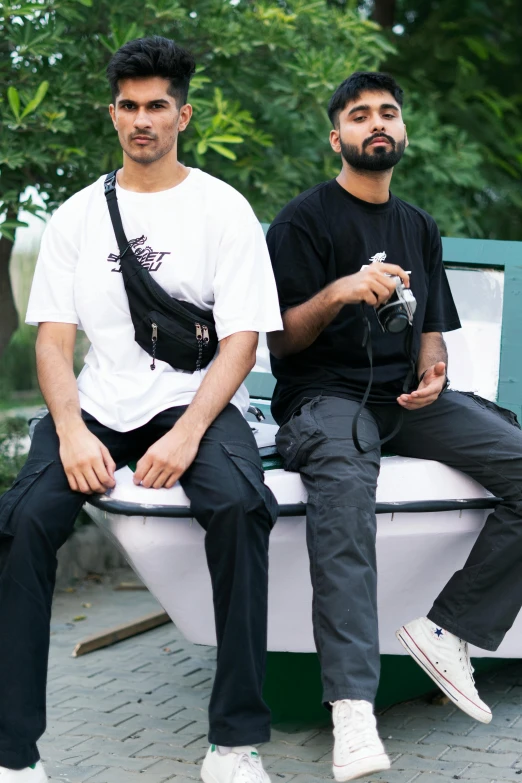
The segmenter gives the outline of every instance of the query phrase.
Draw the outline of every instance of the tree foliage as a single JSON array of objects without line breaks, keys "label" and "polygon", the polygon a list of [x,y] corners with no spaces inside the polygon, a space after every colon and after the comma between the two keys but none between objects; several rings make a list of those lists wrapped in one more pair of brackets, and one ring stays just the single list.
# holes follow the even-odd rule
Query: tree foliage
[{"label": "tree foliage", "polygon": [[7,269],[21,210],[39,212],[26,187],[32,185],[44,200],[44,211],[51,211],[63,200],[121,162],[121,152],[108,114],[109,92],[104,73],[110,55],[129,39],[155,33],[173,38],[193,51],[199,66],[189,95],[195,110],[193,121],[182,138],[180,156],[188,165],[199,166],[231,183],[247,197],[261,220],[269,221],[292,196],[337,172],[338,160],[329,149],[326,104],[333,90],[352,70],[388,67],[406,86],[408,94],[405,110],[411,145],[394,178],[394,192],[431,211],[445,234],[522,239],[519,222],[512,217],[521,204],[520,102],[516,85],[520,57],[516,37],[516,0],[499,0],[494,6],[483,0],[395,0],[376,0],[384,24],[393,17],[404,29],[402,36],[382,29],[367,17],[370,1],[362,11],[355,0],[110,0],[4,0],[0,10],[0,222],[0,355],[17,324]]},{"label": "tree foliage", "polygon": [[[190,92],[196,115],[182,142],[182,156],[187,163],[205,167],[240,188],[263,220],[271,218],[293,190],[297,191],[328,171],[327,126],[325,104],[333,89],[348,73],[357,68],[375,68],[392,48],[375,26],[356,11],[331,8],[322,0],[293,0],[290,4],[230,2],[219,0],[145,0],[137,21],[136,0],[120,0],[119,4],[99,0],[90,8],[91,0],[28,0],[3,7],[4,18],[0,32],[7,57],[2,57],[2,133],[0,139],[3,210],[16,211],[26,186],[31,183],[43,194],[50,209],[119,160],[120,151],[107,111],[109,95],[104,72],[110,54],[131,38],[157,33],[172,37],[195,52],[199,67]],[[11,220],[1,225],[7,236],[17,225]]]},{"label": "tree foliage", "polygon": [[288,3],[205,0],[120,0],[116,3],[103,0],[36,0],[5,0],[0,13],[0,183],[0,229],[4,251],[0,259],[0,354],[14,328],[12,318],[6,326],[8,284],[7,265],[21,207],[35,213],[39,211],[26,191],[30,184],[41,194],[47,211],[121,161],[121,152],[108,114],[109,92],[104,73],[110,55],[128,40],[151,33],[171,37],[193,51],[199,64],[190,95],[196,115],[181,142],[181,156],[185,163],[202,167],[241,190],[262,220],[270,220],[291,196],[333,172],[333,158],[327,146],[328,123],[324,104],[337,84],[354,68],[375,69],[392,47],[374,24],[356,10],[333,8],[324,0],[292,0]]},{"label": "tree foliage", "polygon": [[[482,0],[397,0],[394,11],[393,25],[398,34],[389,33],[397,51],[382,66],[392,72],[414,97],[415,139],[420,140],[419,129],[423,131],[423,143],[432,147],[429,175],[425,180],[428,202],[434,204],[433,212],[443,225],[456,226],[449,232],[459,235],[522,240],[522,97],[519,74],[522,66],[522,15],[519,0],[497,0],[493,3]],[[409,166],[398,172],[402,187],[409,192],[420,170]],[[444,144],[445,128],[450,129],[455,142],[448,147]],[[429,193],[438,186],[443,192],[442,200]],[[460,165],[454,167],[453,152],[457,152]],[[462,165],[465,159],[474,162],[472,168]]]}]

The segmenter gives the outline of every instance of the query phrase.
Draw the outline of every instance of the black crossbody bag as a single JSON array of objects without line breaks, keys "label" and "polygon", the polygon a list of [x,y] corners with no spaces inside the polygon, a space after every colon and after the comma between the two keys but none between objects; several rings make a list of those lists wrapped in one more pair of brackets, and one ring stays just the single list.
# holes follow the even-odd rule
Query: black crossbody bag
[{"label": "black crossbody bag", "polygon": [[103,186],[111,220],[119,248],[121,269],[137,344],[152,357],[151,370],[155,369],[156,359],[166,362],[174,368],[192,373],[206,367],[215,355],[218,345],[218,339],[212,311],[203,310],[192,304],[172,297],[156,282],[147,269],[140,264],[128,242],[124,231],[116,195],[116,170],[107,175]]}]

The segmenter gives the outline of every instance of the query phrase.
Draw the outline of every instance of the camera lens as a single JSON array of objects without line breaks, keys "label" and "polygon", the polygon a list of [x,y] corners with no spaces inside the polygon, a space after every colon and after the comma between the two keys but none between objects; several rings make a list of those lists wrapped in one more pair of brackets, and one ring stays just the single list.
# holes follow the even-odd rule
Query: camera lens
[{"label": "camera lens", "polygon": [[391,312],[386,316],[382,325],[387,332],[394,334],[404,331],[409,326],[409,320],[406,313],[395,311],[396,312]]}]

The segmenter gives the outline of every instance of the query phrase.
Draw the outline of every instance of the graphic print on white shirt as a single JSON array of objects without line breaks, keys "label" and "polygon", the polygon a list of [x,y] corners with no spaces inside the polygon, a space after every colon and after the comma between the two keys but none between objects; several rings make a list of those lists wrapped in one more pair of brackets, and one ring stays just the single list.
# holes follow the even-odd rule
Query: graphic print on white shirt
[{"label": "graphic print on white shirt", "polygon": [[[141,265],[147,269],[150,273],[157,271],[161,265],[165,256],[171,255],[171,251],[155,251],[149,246],[143,247],[147,241],[147,237],[143,235],[142,236],[128,241],[128,245]],[[111,271],[121,273],[120,254],[110,253],[106,260],[114,265]]]},{"label": "graphic print on white shirt", "polygon": [[[106,426],[121,432],[139,427],[165,408],[190,404],[208,368],[192,374],[176,370],[158,360],[156,372],[150,370],[150,356],[136,344],[122,274],[112,274],[119,267],[119,252],[104,196],[103,178],[73,196],[55,212],[44,233],[30,295],[26,323],[55,322],[76,324],[85,331],[91,345],[78,381],[81,407]],[[219,340],[240,331],[265,332],[282,329],[277,293],[263,231],[246,199],[227,184],[197,169],[191,169],[186,179],[176,187],[155,193],[139,193],[116,188],[125,235],[134,239],[143,264],[149,264],[156,280],[169,295],[213,311]],[[244,412],[248,405],[248,393],[243,385],[231,401]]]}]

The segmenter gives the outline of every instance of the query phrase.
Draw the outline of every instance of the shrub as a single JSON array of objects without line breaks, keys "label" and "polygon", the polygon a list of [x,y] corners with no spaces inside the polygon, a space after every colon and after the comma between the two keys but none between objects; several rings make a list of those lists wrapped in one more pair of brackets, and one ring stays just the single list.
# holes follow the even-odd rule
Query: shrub
[{"label": "shrub", "polygon": [[21,417],[11,417],[0,421],[0,495],[4,493],[10,487],[26,459],[28,429],[26,420]]}]

